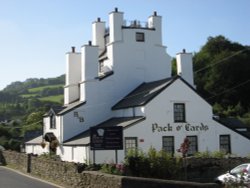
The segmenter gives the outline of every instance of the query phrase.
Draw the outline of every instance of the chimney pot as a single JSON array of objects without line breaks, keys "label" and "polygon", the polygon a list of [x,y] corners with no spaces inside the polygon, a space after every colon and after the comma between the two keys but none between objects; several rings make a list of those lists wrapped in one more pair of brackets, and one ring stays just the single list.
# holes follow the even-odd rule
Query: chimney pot
[{"label": "chimney pot", "polygon": [[101,20],[101,18],[99,16],[97,19],[97,22],[100,22]]},{"label": "chimney pot", "polygon": [[154,11],[154,16],[157,16],[157,11]]},{"label": "chimney pot", "polygon": [[115,8],[115,12],[118,12],[118,8],[116,6]]},{"label": "chimney pot", "polygon": [[183,49],[183,53],[186,53],[186,51],[187,50]]},{"label": "chimney pot", "polygon": [[92,46],[92,41],[90,41],[88,42],[89,46]]},{"label": "chimney pot", "polygon": [[75,47],[73,46],[70,48],[72,49],[72,53],[75,53]]}]

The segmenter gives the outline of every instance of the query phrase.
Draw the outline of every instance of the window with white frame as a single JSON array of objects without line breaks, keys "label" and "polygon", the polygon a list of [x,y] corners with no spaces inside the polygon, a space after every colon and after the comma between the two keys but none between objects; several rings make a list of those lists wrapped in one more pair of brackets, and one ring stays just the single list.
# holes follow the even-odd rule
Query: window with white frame
[{"label": "window with white frame", "polygon": [[231,153],[231,146],[230,135],[220,135],[220,151],[227,153]]},{"label": "window with white frame", "polygon": [[130,150],[135,151],[136,151],[137,147],[138,147],[137,142],[137,137],[125,137],[125,157],[127,155]]},{"label": "window with white frame", "polygon": [[174,103],[174,122],[183,122],[187,121],[185,119],[185,104],[183,103]]},{"label": "window with white frame", "polygon": [[189,141],[189,149],[187,154],[190,156],[190,155],[194,155],[197,151],[198,153],[198,140],[197,136],[187,136],[187,137]]},{"label": "window with white frame", "polygon": [[164,151],[172,155],[174,154],[174,136],[163,136],[162,139],[162,147],[163,151]]}]

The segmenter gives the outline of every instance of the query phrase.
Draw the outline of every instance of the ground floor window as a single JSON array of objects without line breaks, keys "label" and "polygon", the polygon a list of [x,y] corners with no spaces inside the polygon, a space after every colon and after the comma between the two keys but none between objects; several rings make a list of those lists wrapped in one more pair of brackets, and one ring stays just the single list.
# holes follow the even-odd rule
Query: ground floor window
[{"label": "ground floor window", "polygon": [[193,155],[197,152],[198,152],[198,140],[197,136],[187,136],[188,139],[190,143],[189,146],[188,155],[190,155],[188,156]]},{"label": "ground floor window", "polygon": [[230,135],[220,135],[220,151],[227,153],[231,153],[231,148]]},{"label": "ground floor window", "polygon": [[164,151],[171,154],[172,156],[174,153],[174,137],[172,136],[163,136],[162,139],[162,147],[163,151]]},{"label": "ground floor window", "polygon": [[137,142],[137,137],[125,137],[125,157],[127,155],[130,150],[135,151],[137,148],[138,147]]}]

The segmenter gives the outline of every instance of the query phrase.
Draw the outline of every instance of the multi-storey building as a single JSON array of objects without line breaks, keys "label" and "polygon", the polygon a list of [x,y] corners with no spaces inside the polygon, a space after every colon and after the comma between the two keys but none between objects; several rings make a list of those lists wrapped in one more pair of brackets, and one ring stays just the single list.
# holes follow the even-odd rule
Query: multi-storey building
[{"label": "multi-storey building", "polygon": [[[186,136],[190,142],[188,154],[192,156],[195,152],[214,151],[223,151],[246,157],[250,152],[250,135],[247,129],[236,124],[232,124],[213,117],[212,108],[196,91],[193,78],[192,55],[184,50],[176,55],[178,76],[171,76],[171,57],[166,53],[166,48],[162,43],[162,18],[155,11],[145,23],[137,21],[126,22],[123,17],[123,13],[116,8],[109,16],[109,28],[99,17],[92,25],[92,41],[82,47],[79,53],[74,47],[66,55],[66,81],[64,89],[64,106],[51,109],[44,117],[43,135],[26,143],[26,153],[40,154],[54,150],[64,161],[85,162],[123,161],[129,149],[138,148],[146,152],[151,146],[158,150],[162,149],[172,154],[179,154],[177,151]],[[116,152],[109,150],[101,150],[95,151],[90,149],[90,127],[113,127],[115,126],[123,126],[123,149]]]}]

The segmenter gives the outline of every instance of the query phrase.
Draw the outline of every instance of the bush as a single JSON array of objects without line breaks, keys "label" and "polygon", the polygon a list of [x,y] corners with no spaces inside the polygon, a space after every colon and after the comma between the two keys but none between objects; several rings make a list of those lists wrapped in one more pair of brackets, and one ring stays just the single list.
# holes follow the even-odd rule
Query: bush
[{"label": "bush", "polygon": [[101,166],[101,171],[105,173],[113,174],[118,175],[124,175],[124,165],[122,164],[113,164],[115,163],[107,164],[108,163],[104,164]]},{"label": "bush", "polygon": [[173,158],[170,154],[163,151],[155,151],[157,150],[151,147],[147,153],[144,153],[140,151],[132,152],[128,153],[128,154],[125,160],[125,173],[126,175],[142,177],[155,178],[167,179],[172,178],[179,178],[182,165],[182,164],[179,159],[180,158]]}]

